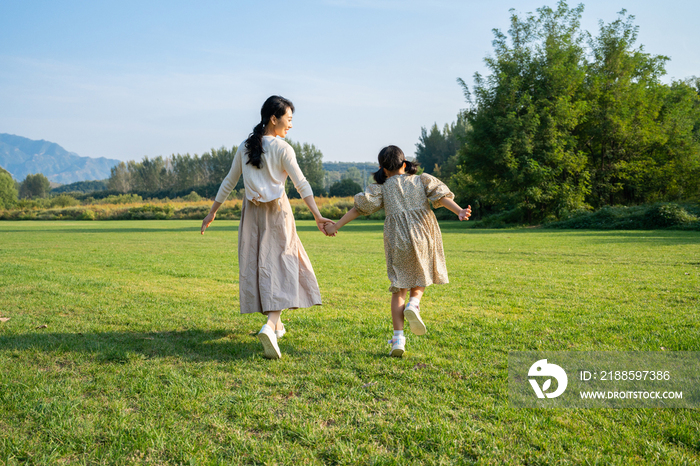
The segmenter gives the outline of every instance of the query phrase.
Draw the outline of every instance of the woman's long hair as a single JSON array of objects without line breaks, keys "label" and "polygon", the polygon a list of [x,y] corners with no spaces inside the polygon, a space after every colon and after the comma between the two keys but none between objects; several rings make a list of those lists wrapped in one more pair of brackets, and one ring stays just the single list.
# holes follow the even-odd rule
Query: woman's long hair
[{"label": "woman's long hair", "polygon": [[404,163],[406,164],[405,173],[412,175],[417,174],[417,165],[414,163],[406,160],[403,151],[397,146],[390,145],[381,150],[378,156],[379,170],[372,175],[378,184],[383,184],[387,179],[384,169],[391,172],[400,169]]},{"label": "woman's long hair", "polygon": [[261,122],[254,127],[253,131],[249,136],[245,143],[245,147],[248,153],[248,159],[247,164],[251,164],[259,169],[262,168],[262,159],[263,149],[262,140],[265,128],[273,115],[278,119],[286,114],[288,107],[292,112],[296,111],[291,101],[280,96],[270,96],[264,103],[261,109]]}]

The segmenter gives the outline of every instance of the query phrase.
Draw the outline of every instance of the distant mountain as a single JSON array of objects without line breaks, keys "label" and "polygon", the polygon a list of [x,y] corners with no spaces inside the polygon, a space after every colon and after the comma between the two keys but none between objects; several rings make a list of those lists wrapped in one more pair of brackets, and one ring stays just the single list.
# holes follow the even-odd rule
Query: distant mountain
[{"label": "distant mountain", "polygon": [[37,141],[14,135],[0,133],[0,166],[7,170],[16,180],[21,181],[29,174],[43,173],[50,181],[64,184],[88,180],[102,180],[109,177],[111,168],[121,162],[113,159],[81,157],[72,152],[68,152],[58,144],[42,140]]}]

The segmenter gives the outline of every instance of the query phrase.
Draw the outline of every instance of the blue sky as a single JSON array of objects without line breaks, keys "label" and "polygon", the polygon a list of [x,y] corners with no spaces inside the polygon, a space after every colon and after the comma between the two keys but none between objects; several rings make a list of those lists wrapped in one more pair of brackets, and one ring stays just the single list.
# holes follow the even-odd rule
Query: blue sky
[{"label": "blue sky", "polygon": [[[292,100],[297,108],[289,138],[314,144],[323,151],[325,161],[374,161],[380,148],[394,143],[412,156],[422,127],[452,122],[465,103],[456,79],[461,76],[469,85],[475,72],[486,73],[482,59],[492,51],[493,28],[508,30],[509,8],[528,13],[543,5],[556,6],[555,0],[500,0],[483,1],[339,0],[243,2],[239,1],[3,1],[0,10],[0,132],[53,141],[82,156],[132,160],[175,153],[201,153],[213,147],[239,145],[259,120],[259,108],[267,96],[278,93]],[[666,81],[700,75],[700,30],[695,23],[700,14],[700,1],[669,2],[598,0],[587,2],[582,27],[596,34],[598,20],[613,21],[618,11],[625,7],[640,27],[639,41],[649,53],[671,56]]]}]

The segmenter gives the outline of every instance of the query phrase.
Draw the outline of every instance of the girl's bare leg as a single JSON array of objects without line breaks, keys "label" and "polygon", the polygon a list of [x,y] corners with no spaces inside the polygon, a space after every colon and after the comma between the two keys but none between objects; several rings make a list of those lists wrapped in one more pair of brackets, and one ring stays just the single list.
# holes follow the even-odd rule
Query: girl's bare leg
[{"label": "girl's bare leg", "polygon": [[415,287],[410,290],[410,296],[404,312],[404,316],[408,323],[412,332],[416,335],[424,335],[426,332],[426,327],[420,316],[419,310],[420,306],[420,300],[426,287]]},{"label": "girl's bare leg", "polygon": [[410,290],[410,298],[414,298],[415,297],[419,299],[420,300],[425,290],[425,287],[415,287]]},{"label": "girl's bare leg", "polygon": [[407,289],[402,289],[398,292],[392,294],[391,306],[392,314],[392,318],[393,326],[394,330],[404,330],[404,316],[405,300]]}]

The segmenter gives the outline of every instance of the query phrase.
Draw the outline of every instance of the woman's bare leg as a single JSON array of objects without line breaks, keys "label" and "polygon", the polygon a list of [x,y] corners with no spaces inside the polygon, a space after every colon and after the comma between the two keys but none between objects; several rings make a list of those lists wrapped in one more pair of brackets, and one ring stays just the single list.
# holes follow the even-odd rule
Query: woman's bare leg
[{"label": "woman's bare leg", "polygon": [[281,330],[282,326],[281,317],[281,310],[279,311],[269,311],[265,313],[267,320],[266,324],[273,330]]}]

